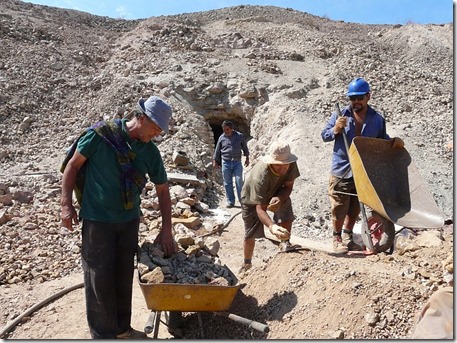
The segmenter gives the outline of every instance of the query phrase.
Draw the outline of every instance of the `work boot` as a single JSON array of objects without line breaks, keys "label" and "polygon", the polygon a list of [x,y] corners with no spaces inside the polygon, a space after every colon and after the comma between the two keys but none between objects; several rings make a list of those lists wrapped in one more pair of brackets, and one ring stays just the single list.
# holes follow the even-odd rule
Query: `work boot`
[{"label": "work boot", "polygon": [[343,246],[348,247],[346,248],[350,251],[362,251],[363,249],[362,247],[354,242],[353,239],[352,231],[347,230],[343,230],[343,232],[341,236]]},{"label": "work boot", "polygon": [[116,336],[116,339],[126,339],[128,340],[145,339],[149,337],[146,334],[146,333],[131,328],[125,332]]},{"label": "work boot", "polygon": [[348,248],[347,247],[343,245],[342,241],[341,236],[337,235],[334,235],[333,240],[333,249],[334,253],[339,254],[344,254],[348,252]]}]

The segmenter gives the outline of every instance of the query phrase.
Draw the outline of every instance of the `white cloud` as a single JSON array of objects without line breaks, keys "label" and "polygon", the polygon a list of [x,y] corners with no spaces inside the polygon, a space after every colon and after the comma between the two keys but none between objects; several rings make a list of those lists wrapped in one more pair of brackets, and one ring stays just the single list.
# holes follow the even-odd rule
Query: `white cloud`
[{"label": "white cloud", "polygon": [[115,11],[117,14],[119,18],[127,19],[133,16],[132,15],[123,5],[121,5],[117,7]]}]

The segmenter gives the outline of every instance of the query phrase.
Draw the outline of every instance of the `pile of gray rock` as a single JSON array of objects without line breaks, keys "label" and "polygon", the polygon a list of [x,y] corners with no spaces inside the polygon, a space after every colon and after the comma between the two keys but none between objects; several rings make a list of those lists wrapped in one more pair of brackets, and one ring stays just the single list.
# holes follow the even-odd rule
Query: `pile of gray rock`
[{"label": "pile of gray rock", "polygon": [[141,282],[149,284],[166,283],[193,284],[207,284],[223,286],[228,286],[235,285],[237,281],[233,274],[226,266],[222,264],[217,254],[220,247],[219,241],[212,237],[203,237],[196,235],[193,231],[188,229],[182,224],[175,225],[175,239],[178,245],[178,252],[170,257],[166,258],[159,244],[149,241],[144,241],[139,249],[137,267]]}]

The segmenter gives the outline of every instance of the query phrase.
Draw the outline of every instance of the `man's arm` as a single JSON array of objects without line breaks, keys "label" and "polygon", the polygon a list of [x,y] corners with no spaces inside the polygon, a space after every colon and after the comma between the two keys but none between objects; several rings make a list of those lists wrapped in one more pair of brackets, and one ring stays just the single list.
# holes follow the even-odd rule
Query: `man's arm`
[{"label": "man's arm", "polygon": [[266,213],[268,204],[257,204],[256,207],[257,216],[258,216],[260,221],[266,226],[269,227],[274,224],[273,220],[272,220],[267,212]]},{"label": "man's arm", "polygon": [[269,231],[273,234],[278,238],[282,240],[287,240],[290,236],[290,232],[285,228],[275,223],[270,217],[266,211],[267,209],[267,205],[259,204],[257,205],[256,206],[256,211],[260,221],[265,225],[268,227]]},{"label": "man's arm", "polygon": [[244,135],[242,135],[242,138],[241,145],[243,153],[245,156],[245,162],[244,166],[246,167],[249,166],[250,162],[249,155],[249,149],[248,149],[246,141]]},{"label": "man's arm", "polygon": [[[266,213],[269,204],[257,204],[256,207],[256,211],[260,221],[265,225],[269,227],[274,224],[275,224],[267,212]],[[293,189],[294,181],[286,181],[283,186],[278,192],[276,196],[277,197],[279,198],[281,202],[285,202],[290,196],[291,193]]]},{"label": "man's arm", "polygon": [[72,194],[73,196],[73,190],[75,186],[77,174],[82,165],[86,162],[86,158],[76,150],[66,166],[63,175],[62,181],[61,204],[61,225],[71,231],[73,230],[72,224],[78,225],[78,217],[73,205]]},{"label": "man's arm", "polygon": [[155,242],[160,243],[165,254],[165,255],[170,256],[177,252],[177,246],[173,238],[172,232],[171,213],[171,200],[169,190],[169,186],[167,182],[163,184],[156,184],[155,186],[159,202],[159,206],[162,218],[162,228],[160,232],[155,241]]},{"label": "man's arm", "polygon": [[335,135],[334,128],[336,124],[337,118],[337,113],[333,112],[325,126],[321,133],[321,136],[324,142],[329,142],[334,140],[335,139]]},{"label": "man's arm", "polygon": [[221,164],[221,137],[219,137],[219,138],[216,145],[215,150],[213,157],[213,167],[219,167]]},{"label": "man's arm", "polygon": [[290,196],[291,193],[293,189],[294,184],[294,180],[292,181],[288,181],[284,182],[283,186],[281,187],[275,196],[279,198],[281,202],[285,202]]},{"label": "man's arm", "polygon": [[271,199],[269,204],[267,207],[268,211],[274,212],[278,211],[281,206],[282,202],[283,203],[289,198],[293,188],[294,181],[289,181],[284,183],[284,184]]}]

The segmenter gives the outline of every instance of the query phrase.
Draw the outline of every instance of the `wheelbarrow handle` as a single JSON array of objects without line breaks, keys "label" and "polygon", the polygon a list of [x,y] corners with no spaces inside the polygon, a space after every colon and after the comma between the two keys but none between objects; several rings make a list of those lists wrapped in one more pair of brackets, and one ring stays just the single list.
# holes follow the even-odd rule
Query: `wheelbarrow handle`
[{"label": "wheelbarrow handle", "polygon": [[144,327],[144,331],[147,335],[148,334],[152,333],[155,325],[156,313],[155,311],[151,311],[149,315],[148,319]]},{"label": "wheelbarrow handle", "polygon": [[222,316],[223,316],[232,320],[246,325],[260,332],[267,333],[269,332],[269,328],[268,325],[257,322],[237,315],[231,313],[225,312],[215,312],[215,314]]},{"label": "wheelbarrow handle", "polygon": [[144,332],[147,334],[154,332],[153,337],[156,338],[158,337],[158,332],[160,323],[161,311],[151,311],[150,313],[147,321],[144,328]]}]

